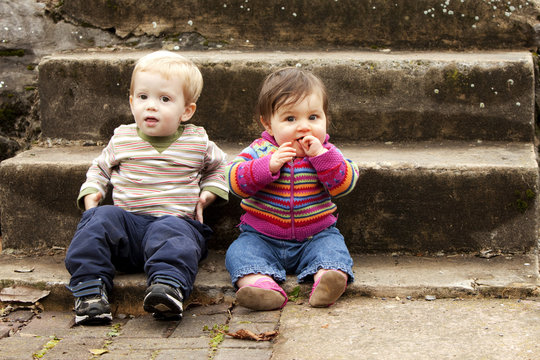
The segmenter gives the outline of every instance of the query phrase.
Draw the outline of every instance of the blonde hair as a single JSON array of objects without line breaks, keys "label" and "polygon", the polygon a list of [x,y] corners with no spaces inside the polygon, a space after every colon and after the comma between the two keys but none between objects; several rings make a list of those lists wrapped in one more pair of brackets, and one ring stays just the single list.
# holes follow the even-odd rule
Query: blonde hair
[{"label": "blonde hair", "polygon": [[195,64],[190,60],[174,52],[163,50],[159,50],[144,56],[137,61],[132,74],[130,86],[130,95],[133,95],[134,83],[134,75],[139,72],[150,71],[156,72],[167,79],[178,78],[182,81],[184,96],[186,104],[195,103],[198,99],[201,93],[203,86],[203,80],[201,72]]}]

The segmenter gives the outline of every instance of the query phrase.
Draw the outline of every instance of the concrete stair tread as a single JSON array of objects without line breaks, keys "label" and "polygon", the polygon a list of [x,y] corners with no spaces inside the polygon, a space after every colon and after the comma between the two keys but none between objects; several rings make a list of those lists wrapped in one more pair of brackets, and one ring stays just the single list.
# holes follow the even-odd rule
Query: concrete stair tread
[{"label": "concrete stair tread", "polygon": [[[354,161],[362,168],[399,168],[403,171],[409,169],[413,171],[419,168],[434,169],[465,169],[495,167],[536,167],[534,145],[526,143],[505,143],[447,142],[383,143],[362,142],[355,144],[337,144],[342,152],[349,158]],[[234,147],[228,154],[236,154]],[[228,144],[222,147],[229,151]]]},{"label": "concrete stair tread", "polygon": [[[329,115],[331,119],[334,138],[343,141],[418,141],[435,140],[532,141],[534,130],[534,68],[531,53],[522,51],[476,52],[392,52],[388,53],[361,51],[307,52],[188,51],[182,53],[196,62],[201,69],[205,83],[194,119],[195,123],[204,126],[212,139],[228,141],[246,141],[258,135],[260,128],[253,109],[260,86],[264,78],[271,70],[285,66],[300,66],[316,73],[323,79],[330,95]],[[39,67],[40,110],[44,137],[78,140],[108,140],[117,125],[133,122],[127,99],[133,63],[145,53],[138,51],[95,51],[81,53],[59,54],[44,58]]]},{"label": "concrete stair tread", "polygon": [[[491,258],[484,258],[472,255],[436,256],[410,256],[394,254],[369,255],[365,254],[353,254],[355,282],[348,287],[347,294],[351,296],[401,297],[422,298],[427,295],[433,295],[440,298],[478,296],[525,297],[535,294],[539,285],[537,260],[535,255],[495,255]],[[69,310],[73,305],[71,294],[65,287],[69,281],[69,275],[63,264],[64,254],[57,251],[52,255],[16,256],[9,254],[0,254],[0,276],[5,287],[16,287],[21,286],[50,291],[50,294],[41,301],[48,310]],[[233,298],[235,291],[230,282],[230,277],[224,266],[224,252],[211,251],[209,257],[201,263],[195,286],[193,297],[189,302],[207,304]],[[113,306],[118,313],[139,314],[142,310],[141,303],[146,284],[144,273],[138,274],[118,274],[115,278],[115,288],[111,294]],[[298,284],[295,276],[290,275],[282,287],[289,293],[300,284],[300,297],[304,299],[309,295],[311,283]]]},{"label": "concrete stair tread", "polygon": [[[390,67],[406,66],[407,64],[414,65],[415,61],[452,62],[466,61],[473,63],[499,63],[503,61],[528,61],[529,52],[521,50],[510,50],[506,49],[496,50],[480,50],[472,52],[463,52],[440,50],[429,51],[419,50],[380,51],[358,50],[338,50],[327,51],[298,49],[293,51],[277,51],[259,50],[255,51],[237,50],[214,50],[204,51],[184,50],[179,53],[197,62],[204,63],[213,63],[217,64],[241,61],[248,59],[254,62],[261,62],[280,65],[283,60],[295,59],[300,60],[310,58],[319,59],[322,63],[331,60],[340,63],[345,63],[362,59],[385,63]],[[42,61],[75,60],[93,60],[97,59],[104,62],[115,61],[115,62],[134,61],[151,51],[143,50],[123,49],[111,50],[105,49],[76,50],[68,52],[59,52],[45,57]]]},{"label": "concrete stair tread", "polygon": [[[362,168],[399,168],[403,171],[409,170],[414,171],[420,168],[437,170],[444,169],[459,169],[463,170],[483,168],[536,168],[536,157],[534,145],[529,143],[485,142],[440,142],[396,143],[392,142],[384,143],[362,142],[355,144],[336,144],[348,158],[354,161]],[[99,146],[83,146],[78,145],[61,147],[35,147],[3,162],[1,166],[68,164],[74,166],[83,165],[88,166],[91,162],[103,149]],[[229,162],[244,148],[250,143],[216,142],[227,153]]]}]

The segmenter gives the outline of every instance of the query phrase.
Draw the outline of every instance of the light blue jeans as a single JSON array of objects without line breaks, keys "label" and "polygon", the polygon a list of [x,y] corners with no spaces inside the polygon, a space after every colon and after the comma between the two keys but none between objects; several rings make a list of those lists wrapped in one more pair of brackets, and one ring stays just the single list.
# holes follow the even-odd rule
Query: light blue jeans
[{"label": "light blue jeans", "polygon": [[231,245],[227,251],[226,258],[226,267],[230,274],[232,282],[235,287],[238,279],[249,274],[259,274],[268,275],[278,282],[285,281],[287,273],[293,273],[297,276],[299,284],[307,279],[311,279],[316,272],[321,269],[327,269],[340,270],[348,274],[350,284],[354,279],[352,268],[353,262],[345,243],[343,236],[335,226],[331,226],[320,232],[302,241],[277,239],[260,233],[248,225],[242,224],[240,228],[241,234]]}]

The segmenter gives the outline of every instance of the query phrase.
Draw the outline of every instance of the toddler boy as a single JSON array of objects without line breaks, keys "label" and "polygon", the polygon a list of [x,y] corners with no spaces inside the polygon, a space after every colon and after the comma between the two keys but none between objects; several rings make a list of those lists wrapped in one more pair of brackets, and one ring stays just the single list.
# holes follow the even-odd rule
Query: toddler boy
[{"label": "toddler boy", "polygon": [[[192,118],[203,84],[202,74],[194,63],[178,54],[166,51],[158,51],[143,57],[137,62],[132,75],[129,100],[135,123],[118,127],[101,155],[94,159],[78,197],[78,205],[84,212],[66,255],[65,264],[71,275],[69,287],[75,297],[76,324],[110,322],[112,316],[107,294],[112,288],[115,271],[132,272],[145,271],[148,285],[143,302],[144,310],[153,314],[157,318],[180,318],[183,310],[183,300],[190,295],[198,269],[198,263],[206,254],[206,243],[212,231],[203,221],[203,210],[217,198],[228,201],[228,187],[225,181],[225,154],[210,140],[202,127],[184,123]],[[98,206],[106,194],[108,184],[112,185],[114,205]]]}]

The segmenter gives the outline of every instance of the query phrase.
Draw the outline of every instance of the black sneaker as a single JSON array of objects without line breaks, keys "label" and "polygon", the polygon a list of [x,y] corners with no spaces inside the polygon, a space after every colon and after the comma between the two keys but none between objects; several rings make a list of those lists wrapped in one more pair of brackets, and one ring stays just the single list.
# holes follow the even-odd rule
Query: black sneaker
[{"label": "black sneaker", "polygon": [[155,318],[160,319],[179,319],[182,317],[183,307],[183,297],[179,288],[175,288],[169,285],[161,283],[154,283],[147,288],[143,304],[143,307],[146,312],[152,313]]},{"label": "black sneaker", "polygon": [[103,286],[98,289],[100,294],[94,294],[75,298],[75,325],[84,324],[106,324],[112,322],[112,315],[105,288]]}]

